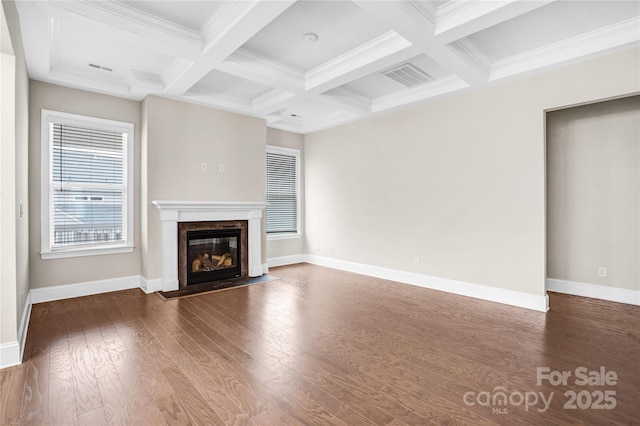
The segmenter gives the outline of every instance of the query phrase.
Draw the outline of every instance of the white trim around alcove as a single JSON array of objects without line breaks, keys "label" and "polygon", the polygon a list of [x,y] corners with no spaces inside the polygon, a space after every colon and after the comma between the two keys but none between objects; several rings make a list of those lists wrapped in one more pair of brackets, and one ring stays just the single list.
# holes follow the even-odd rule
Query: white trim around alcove
[{"label": "white trim around alcove", "polygon": [[178,272],[178,243],[177,239],[179,222],[248,220],[248,275],[254,277],[263,275],[264,269],[262,263],[262,222],[263,212],[268,203],[263,202],[217,202],[195,201],[160,201],[156,200],[151,203],[160,210],[163,267],[161,291],[170,291],[179,289]]}]

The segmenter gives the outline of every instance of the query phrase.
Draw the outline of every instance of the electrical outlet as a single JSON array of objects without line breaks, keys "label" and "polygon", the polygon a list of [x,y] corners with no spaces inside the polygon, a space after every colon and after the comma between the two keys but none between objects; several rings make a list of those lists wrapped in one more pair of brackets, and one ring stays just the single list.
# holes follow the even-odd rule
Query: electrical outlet
[{"label": "electrical outlet", "polygon": [[201,170],[202,172],[206,172],[207,170],[207,163],[201,163]]},{"label": "electrical outlet", "polygon": [[413,260],[413,265],[417,267],[420,266],[420,259],[417,257],[416,256]]},{"label": "electrical outlet", "polygon": [[597,272],[598,277],[607,277],[607,268],[605,267],[598,267]]},{"label": "electrical outlet", "polygon": [[219,165],[219,173],[224,173],[225,171],[225,166],[223,165]]}]

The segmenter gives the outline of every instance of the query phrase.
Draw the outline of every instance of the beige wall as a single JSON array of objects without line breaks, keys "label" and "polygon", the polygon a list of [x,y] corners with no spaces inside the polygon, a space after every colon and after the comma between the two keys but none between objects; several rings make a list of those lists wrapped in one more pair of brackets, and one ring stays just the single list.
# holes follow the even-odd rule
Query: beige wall
[{"label": "beige wall", "polygon": [[[548,206],[547,251],[548,255],[547,276],[551,278],[636,290],[640,289],[640,95],[627,98],[556,111],[547,114],[547,194]],[[598,277],[597,267],[607,267],[607,277]]]},{"label": "beige wall", "polygon": [[[156,200],[205,201],[265,201],[265,163],[266,125],[265,120],[153,96],[148,96],[143,103],[145,129],[142,143],[143,161],[146,172],[143,178],[142,191],[145,196],[143,200],[147,213],[142,220],[146,240],[143,244],[147,252],[143,253],[142,274],[148,279],[160,278],[162,274],[161,255],[161,242],[159,212],[150,202]],[[201,171],[201,163],[207,163],[207,172]],[[219,165],[224,165],[224,173],[219,172]]]},{"label": "beige wall", "polygon": [[[18,328],[22,317],[29,283],[28,230],[28,110],[29,83],[16,8],[14,1],[2,1],[2,60],[0,76],[2,141],[0,151],[1,172],[0,183],[1,200],[0,227],[0,316],[0,344],[16,340]],[[19,213],[22,204],[22,215]]]},{"label": "beige wall", "polygon": [[[306,252],[315,255],[541,295],[545,293],[545,203],[544,110],[576,104],[640,91],[640,60],[637,49],[633,49],[536,75],[427,101],[419,105],[305,136]],[[412,266],[415,257],[420,258],[420,266]]]},{"label": "beige wall", "polygon": [[[38,288],[42,287],[116,278],[140,274],[140,166],[140,102],[73,89],[31,80],[30,89],[30,142],[29,151],[30,245],[30,274],[31,288]],[[45,109],[133,123],[134,127],[134,201],[134,253],[42,260],[40,254],[40,241],[41,231],[40,227],[41,137],[41,109]]]},{"label": "beige wall", "polygon": [[272,240],[266,242],[267,258],[274,258],[301,255],[304,253],[304,163],[304,135],[281,130],[268,128],[267,131],[267,144],[283,147],[301,150],[301,183],[302,211],[300,220],[303,220],[303,235],[299,238],[280,240]]}]

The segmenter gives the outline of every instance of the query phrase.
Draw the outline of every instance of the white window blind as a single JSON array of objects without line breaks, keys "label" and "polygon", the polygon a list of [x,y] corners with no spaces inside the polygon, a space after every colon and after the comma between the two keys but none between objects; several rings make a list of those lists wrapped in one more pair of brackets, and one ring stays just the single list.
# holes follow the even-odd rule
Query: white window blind
[{"label": "white window blind", "polygon": [[122,130],[119,125],[106,125],[99,119],[52,112],[47,112],[43,117],[43,126],[46,126],[48,151],[46,175],[48,179],[47,197],[46,226],[46,232],[47,240],[43,241],[43,254],[56,251],[89,249],[123,246],[131,246],[131,216],[129,210],[131,184],[130,180],[129,156],[133,125],[124,124],[126,128]]},{"label": "white window blind", "polygon": [[280,149],[268,149],[266,159],[266,168],[267,172],[266,181],[266,197],[268,204],[266,211],[266,231],[268,234],[285,233],[295,233],[299,232],[298,223],[298,204],[299,200],[298,187],[298,161],[299,155],[273,151],[284,151]]},{"label": "white window blind", "polygon": [[52,157],[52,180],[50,190],[54,208],[50,210],[50,220],[55,225],[50,229],[52,246],[69,245],[81,245],[108,242],[121,242],[127,239],[123,228],[124,218],[123,200],[126,196],[126,179],[124,151],[127,134],[51,123]]}]

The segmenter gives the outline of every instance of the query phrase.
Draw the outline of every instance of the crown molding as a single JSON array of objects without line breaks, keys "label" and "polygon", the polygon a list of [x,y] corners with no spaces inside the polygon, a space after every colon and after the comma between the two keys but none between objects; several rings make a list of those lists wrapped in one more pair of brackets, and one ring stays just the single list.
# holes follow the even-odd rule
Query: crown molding
[{"label": "crown molding", "polygon": [[298,70],[261,56],[245,49],[240,48],[233,53],[228,59],[214,67],[217,69],[232,74],[236,76],[279,89],[295,93],[304,93],[304,74]]},{"label": "crown molding", "polygon": [[426,54],[450,72],[458,75],[473,85],[482,85],[488,81],[488,72],[478,65],[477,59],[468,56],[458,50],[454,49],[438,40],[433,33],[433,24],[427,8],[423,7],[422,3],[410,2],[375,2],[367,0],[356,3],[361,7],[380,20],[393,28],[411,43],[416,52],[414,56],[421,54]]},{"label": "crown molding", "polygon": [[182,26],[144,12],[118,1],[81,1],[49,0],[48,4],[55,7],[66,10],[109,25],[115,26],[131,34],[148,38],[160,43],[169,43],[177,47],[195,52],[201,52],[202,42],[198,33]]},{"label": "crown molding", "polygon": [[292,132],[295,133],[304,134],[303,128],[301,123],[293,123],[280,119],[276,120],[270,121],[267,122],[269,128]]},{"label": "crown molding", "polygon": [[165,85],[169,82],[173,81],[178,78],[192,66],[193,66],[194,62],[180,57],[176,57],[171,63],[161,74],[161,79]]},{"label": "crown molding", "polygon": [[228,111],[242,114],[255,116],[250,102],[245,99],[208,90],[192,89],[179,97],[170,97],[173,99],[181,101],[185,101],[203,106],[216,108]]},{"label": "crown molding", "polygon": [[407,0],[409,1],[396,3],[397,6],[403,9],[430,34],[434,34],[436,25],[437,9],[431,2],[422,2],[415,0]]},{"label": "crown molding", "polygon": [[203,26],[199,31],[199,35],[203,43],[203,51],[207,51],[228,33],[233,30],[234,26],[255,7],[255,3],[251,2],[246,2],[224,1],[220,7],[208,21]]},{"label": "crown molding", "polygon": [[302,133],[309,133],[325,129],[360,117],[359,115],[346,111],[336,111],[324,116],[314,119],[304,121],[302,128]]},{"label": "crown molding", "polygon": [[203,54],[215,47],[216,55],[221,61],[235,51],[243,44],[293,4],[295,0],[263,1],[240,1],[230,0],[222,2],[221,6],[200,30],[199,34],[203,43]]},{"label": "crown molding", "polygon": [[128,73],[129,88],[130,92],[139,92],[144,96],[150,92],[161,92],[164,88],[164,83],[160,75],[130,69]]},{"label": "crown molding", "polygon": [[341,76],[402,51],[411,47],[412,43],[407,40],[394,31],[388,31],[380,36],[311,70],[305,74],[306,80],[306,89],[310,90],[330,81],[334,80]]},{"label": "crown molding", "polygon": [[515,2],[518,0],[498,1],[474,0],[454,0],[445,3],[438,7],[436,18],[436,34],[464,24],[472,20],[479,18],[507,5]]},{"label": "crown molding", "polygon": [[435,28],[435,36],[441,43],[446,44],[503,22],[551,3],[557,0],[516,1],[496,1],[466,0],[464,1],[453,1],[443,4],[438,10]]},{"label": "crown molding", "polygon": [[489,63],[482,59],[480,54],[470,51],[472,50],[459,41],[456,41],[447,46],[452,50],[468,64],[472,68],[478,73],[487,77],[486,80],[488,80],[489,73],[491,68]]},{"label": "crown molding", "polygon": [[372,112],[372,100],[359,95],[343,87],[338,87],[323,94],[319,95],[317,99],[323,102],[331,104],[350,112],[357,114],[368,114]]},{"label": "crown molding", "polygon": [[373,104],[373,112],[379,112],[399,107],[419,101],[464,89],[469,87],[469,84],[457,76],[453,76],[445,77],[415,88],[409,88],[402,91],[374,99]]},{"label": "crown molding", "polygon": [[490,72],[490,81],[498,80],[577,59],[584,59],[591,55],[604,52],[640,41],[640,16],[639,16],[564,40],[534,49],[494,62]]},{"label": "crown molding", "polygon": [[297,97],[294,93],[284,91],[276,89],[273,89],[258,96],[252,99],[252,112],[260,114],[267,114],[283,108],[287,106],[289,101]]},{"label": "crown molding", "polygon": [[294,118],[278,116],[269,116],[272,118],[266,122],[268,127],[276,129],[288,131],[301,134],[305,134],[325,129],[359,119],[365,117],[346,111],[336,111],[319,118],[311,120],[296,119]]},{"label": "crown molding", "polygon": [[129,93],[130,87],[129,83],[124,79],[113,76],[95,76],[91,71],[63,64],[54,64],[51,67],[47,78],[63,85],[96,92],[103,93],[108,95],[124,97],[130,99],[141,100],[144,96],[140,97]]}]

